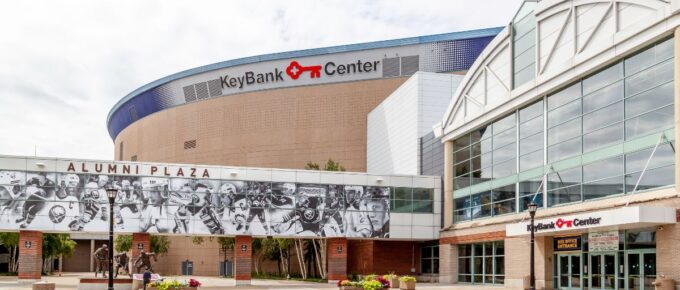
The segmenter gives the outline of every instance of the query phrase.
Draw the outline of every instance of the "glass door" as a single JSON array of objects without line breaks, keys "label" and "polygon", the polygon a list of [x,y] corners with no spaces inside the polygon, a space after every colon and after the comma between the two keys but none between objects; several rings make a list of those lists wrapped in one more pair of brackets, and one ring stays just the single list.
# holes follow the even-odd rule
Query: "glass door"
[{"label": "glass door", "polygon": [[581,271],[582,267],[581,254],[558,254],[557,274],[558,282],[559,289],[581,289],[582,285],[581,281],[582,277]]},{"label": "glass door", "polygon": [[630,290],[651,290],[655,288],[652,283],[656,278],[656,252],[635,252],[629,252],[626,254],[627,262],[627,288]]},{"label": "glass door", "polygon": [[590,288],[594,290],[598,289],[605,290],[605,289],[610,290],[617,289],[618,264],[618,258],[617,253],[602,253],[590,254]]}]

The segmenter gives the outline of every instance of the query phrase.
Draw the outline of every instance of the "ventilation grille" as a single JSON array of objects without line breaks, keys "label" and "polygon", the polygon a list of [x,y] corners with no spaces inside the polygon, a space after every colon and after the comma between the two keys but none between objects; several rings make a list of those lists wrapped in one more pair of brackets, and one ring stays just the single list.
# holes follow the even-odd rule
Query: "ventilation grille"
[{"label": "ventilation grille", "polygon": [[133,157],[132,155],[130,160],[133,161],[137,161],[137,155],[133,155]]},{"label": "ventilation grille", "polygon": [[189,149],[193,149],[196,148],[197,144],[197,141],[195,140],[184,141],[184,148],[185,150]]},{"label": "ventilation grille", "polygon": [[219,79],[214,79],[206,82],[195,83],[195,84],[183,87],[184,96],[187,103],[212,97],[222,96],[222,89],[221,84]]},{"label": "ventilation grille", "polygon": [[401,75],[404,76],[409,76],[415,74],[419,69],[419,57],[420,56],[417,55],[413,56],[406,56],[401,58]]},{"label": "ventilation grille", "polygon": [[132,106],[128,108],[128,111],[130,115],[130,117],[133,122],[139,119],[135,106]]},{"label": "ventilation grille", "polygon": [[383,59],[383,77],[395,77],[400,75],[400,59],[397,57],[393,58],[387,58]]}]

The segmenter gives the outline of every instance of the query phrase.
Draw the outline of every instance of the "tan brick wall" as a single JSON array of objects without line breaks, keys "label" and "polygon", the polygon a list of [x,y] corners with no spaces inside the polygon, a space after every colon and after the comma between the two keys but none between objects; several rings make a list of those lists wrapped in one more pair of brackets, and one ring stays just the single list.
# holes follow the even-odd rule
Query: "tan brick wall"
[{"label": "tan brick wall", "polygon": [[[367,114],[407,79],[405,77],[395,78],[279,89],[231,95],[197,102],[161,111],[139,120],[122,131],[115,141],[115,157],[118,158],[120,142],[124,142],[123,160],[129,160],[135,154],[139,161],[167,162],[300,169],[309,161],[321,163],[330,158],[340,162],[349,171],[366,171]],[[187,140],[197,140],[197,148],[185,150],[183,146]]]},{"label": "tan brick wall", "polygon": [[440,244],[439,247],[439,282],[444,283],[454,283],[458,282],[457,276],[458,270],[458,253],[457,246],[452,244]]}]

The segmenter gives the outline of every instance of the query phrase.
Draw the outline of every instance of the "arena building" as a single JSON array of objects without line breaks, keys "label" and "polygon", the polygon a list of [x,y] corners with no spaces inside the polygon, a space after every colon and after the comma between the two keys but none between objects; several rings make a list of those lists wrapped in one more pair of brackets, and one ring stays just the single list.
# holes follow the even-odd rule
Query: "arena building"
[{"label": "arena building", "polygon": [[[475,62],[456,91],[445,115],[433,131],[445,144],[444,225],[439,241],[440,281],[476,285],[501,285],[513,289],[526,289],[529,283],[530,263],[530,232],[535,232],[535,276],[537,289],[653,289],[655,279],[680,281],[679,251],[680,229],[679,167],[675,141],[679,137],[680,90],[678,85],[680,49],[680,1],[641,0],[637,1],[581,1],[546,0],[524,2],[510,23],[489,44]],[[531,227],[528,206],[532,202],[538,205],[535,225]]]},{"label": "arena building", "polygon": [[[114,207],[117,233],[133,233],[132,257],[149,248],[150,235],[167,235],[171,245],[167,255],[161,256],[153,269],[164,274],[216,275],[233,271],[240,282],[250,279],[250,271],[277,272],[278,264],[264,259],[251,265],[250,251],[240,251],[252,238],[283,237],[328,239],[328,279],[337,280],[352,274],[390,273],[418,275],[421,280],[438,280],[438,242],[442,222],[441,179],[444,170],[442,146],[430,129],[442,116],[465,72],[501,28],[487,29],[263,55],[227,61],[184,71],[147,84],[127,95],[112,108],[106,124],[115,145],[114,162],[7,156],[0,159],[0,184],[5,191],[2,230],[19,231],[22,243],[38,245],[42,233],[69,232],[78,244],[74,255],[59,262],[60,270],[82,272],[96,269],[93,252],[108,240],[104,186],[119,188],[118,207]],[[35,251],[24,247],[20,254],[20,278],[37,278],[39,274]],[[309,162],[323,163],[330,158],[340,163],[349,172],[331,173],[300,170]],[[237,250],[221,251],[214,236],[237,236]],[[200,246],[192,241],[196,236],[207,237]],[[299,274],[298,263],[291,263],[291,271]]]},{"label": "arena building", "polygon": [[[478,30],[278,53],[242,58],[191,69],[168,76],[143,86],[124,97],[111,109],[107,120],[108,130],[115,143],[115,160],[189,163],[255,167],[302,169],[308,161],[322,163],[330,158],[341,163],[348,171],[367,172],[367,115],[416,72],[426,72],[464,74],[480,52],[501,29],[493,28]],[[440,104],[436,117],[440,119],[446,106]],[[426,127],[434,126],[435,120],[430,120]]]}]

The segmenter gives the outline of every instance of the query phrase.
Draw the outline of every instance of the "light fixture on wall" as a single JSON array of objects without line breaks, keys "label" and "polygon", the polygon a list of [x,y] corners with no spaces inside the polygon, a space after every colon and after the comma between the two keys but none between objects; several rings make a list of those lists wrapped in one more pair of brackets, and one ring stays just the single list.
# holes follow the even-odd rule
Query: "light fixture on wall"
[{"label": "light fixture on wall", "polygon": [[377,177],[379,178],[376,178],[376,182],[379,183],[381,183],[385,180],[381,177]]},{"label": "light fixture on wall", "polygon": [[45,164],[42,162],[37,162],[34,164],[38,167],[45,167]]},{"label": "light fixture on wall", "polygon": [[235,176],[238,175],[238,172],[234,171],[231,171],[230,174],[231,176]]}]

